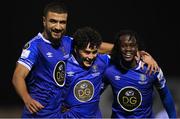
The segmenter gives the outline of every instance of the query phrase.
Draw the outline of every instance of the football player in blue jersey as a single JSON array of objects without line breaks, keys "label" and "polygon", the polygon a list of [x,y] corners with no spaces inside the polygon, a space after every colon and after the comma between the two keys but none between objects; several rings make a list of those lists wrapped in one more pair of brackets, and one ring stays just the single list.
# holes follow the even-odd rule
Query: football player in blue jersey
[{"label": "football player in blue jersey", "polygon": [[[67,63],[66,74],[66,85],[65,83],[66,92],[64,105],[65,113],[63,114],[63,118],[102,118],[101,113],[99,108],[99,104],[100,96],[103,86],[102,80],[103,74],[105,70],[109,65],[109,56],[106,54],[98,54],[98,51],[102,42],[101,37],[99,33],[93,29],[89,27],[79,28],[74,34],[73,37],[73,51],[72,56],[68,59]],[[68,108],[68,111],[65,109]]]},{"label": "football player in blue jersey", "polygon": [[106,69],[105,74],[105,81],[106,83],[111,85],[114,97],[113,103],[112,106],[112,118],[152,118],[154,117],[152,109],[153,101],[153,87],[155,86],[158,91],[163,104],[168,114],[169,118],[176,118],[176,112],[172,96],[166,84],[166,80],[160,67],[158,72],[155,72],[150,75],[146,74],[146,71],[147,67],[145,64],[144,69],[140,68],[142,61],[138,61],[134,58],[137,52],[139,47],[139,43],[135,33],[129,30],[125,30],[118,33],[111,56],[110,66]]},{"label": "football player in blue jersey", "polygon": [[44,31],[41,33],[39,33],[26,44],[23,49],[20,57],[17,62],[17,65],[14,72],[12,81],[15,88],[18,93],[22,99],[25,105],[22,115],[23,118],[29,118],[33,117],[34,118],[39,117],[37,118],[46,117],[59,117],[60,108],[62,99],[62,88],[65,83],[65,61],[69,56],[71,48],[71,37],[65,36],[68,13],[67,9],[63,3],[53,2],[46,6],[44,10],[43,19]]},{"label": "football player in blue jersey", "polygon": [[[159,69],[159,67],[157,63],[154,59],[149,53],[144,51],[145,50],[139,50],[137,53],[135,58],[137,59],[135,60],[140,60],[140,58],[143,62],[142,67],[143,69],[144,63],[147,63],[148,65],[146,72],[146,73],[150,74],[154,71],[158,71]],[[112,50],[114,47],[114,43],[104,42],[102,42],[100,47],[98,51],[99,53],[103,53],[112,54]]]},{"label": "football player in blue jersey", "polygon": [[101,113],[99,107],[100,93],[102,85],[102,76],[105,69],[108,66],[109,58],[106,54],[98,54],[98,50],[102,41],[99,33],[93,29],[89,27],[84,27],[79,29],[75,32],[73,36],[73,40],[74,46],[72,56],[68,59],[67,63],[66,76],[66,81],[65,88],[67,89],[65,97],[65,105],[64,103],[65,108],[68,108],[68,111],[64,112],[63,117],[64,118],[102,118]]},{"label": "football player in blue jersey", "polygon": [[[23,49],[20,57],[17,62],[17,65],[14,72],[12,82],[17,92],[22,99],[25,105],[23,112],[22,117],[39,117],[37,118],[46,117],[59,117],[60,112],[59,112],[63,98],[62,94],[63,92],[62,88],[65,83],[65,66],[65,62],[71,53],[72,43],[72,38],[65,35],[66,28],[67,22],[68,12],[65,6],[61,3],[54,2],[47,5],[44,10],[43,21],[44,31],[41,33],[39,33],[26,44]],[[153,60],[149,57],[150,61],[146,60],[148,64],[152,64]]]}]

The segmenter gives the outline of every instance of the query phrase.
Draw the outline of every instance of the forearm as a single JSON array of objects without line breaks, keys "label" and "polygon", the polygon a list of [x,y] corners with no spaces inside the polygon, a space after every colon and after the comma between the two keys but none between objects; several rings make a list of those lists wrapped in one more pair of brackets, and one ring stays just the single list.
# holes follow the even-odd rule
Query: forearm
[{"label": "forearm", "polygon": [[169,118],[176,118],[176,112],[174,103],[173,98],[168,88],[167,87],[166,85],[163,89],[159,90],[159,92],[161,99],[163,103],[163,105],[166,110],[168,114]]},{"label": "forearm", "polygon": [[102,42],[100,47],[98,51],[100,53],[104,54],[105,53],[110,54],[114,46],[114,44],[105,42]]},{"label": "forearm", "polygon": [[30,96],[28,92],[26,84],[25,79],[29,72],[29,70],[27,68],[20,64],[17,64],[14,74],[13,73],[12,83],[16,91],[20,96],[25,103],[26,99],[28,99]]},{"label": "forearm", "polygon": [[30,96],[27,89],[25,82],[25,80],[21,78],[19,78],[13,77],[13,78],[12,82],[15,89],[18,94],[22,99],[24,101],[24,103],[29,96],[30,98]]}]

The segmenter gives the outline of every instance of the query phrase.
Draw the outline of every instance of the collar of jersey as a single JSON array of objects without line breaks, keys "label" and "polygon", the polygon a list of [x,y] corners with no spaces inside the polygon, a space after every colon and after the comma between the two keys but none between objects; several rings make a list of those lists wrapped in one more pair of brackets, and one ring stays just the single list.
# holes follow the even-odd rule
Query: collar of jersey
[{"label": "collar of jersey", "polygon": [[72,54],[70,59],[74,62],[74,63],[79,65],[79,64],[73,55]]},{"label": "collar of jersey", "polygon": [[42,38],[44,42],[51,44],[51,42],[49,40],[45,39],[41,33],[38,33],[38,36]]},{"label": "collar of jersey", "polygon": [[141,68],[142,62],[140,59],[139,62],[138,62],[136,67],[135,70],[139,70]]}]

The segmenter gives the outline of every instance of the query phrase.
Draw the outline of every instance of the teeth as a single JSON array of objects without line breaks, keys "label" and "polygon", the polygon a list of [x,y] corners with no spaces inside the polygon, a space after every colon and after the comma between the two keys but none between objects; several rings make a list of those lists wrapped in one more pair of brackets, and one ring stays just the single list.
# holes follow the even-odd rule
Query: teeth
[{"label": "teeth", "polygon": [[127,56],[125,57],[131,57],[129,56],[125,55]]},{"label": "teeth", "polygon": [[131,55],[131,53],[126,53],[126,55]]},{"label": "teeth", "polygon": [[133,55],[131,53],[127,53],[126,52],[125,57],[131,57]]},{"label": "teeth", "polygon": [[130,57],[132,55],[130,54],[126,54],[126,56]]}]

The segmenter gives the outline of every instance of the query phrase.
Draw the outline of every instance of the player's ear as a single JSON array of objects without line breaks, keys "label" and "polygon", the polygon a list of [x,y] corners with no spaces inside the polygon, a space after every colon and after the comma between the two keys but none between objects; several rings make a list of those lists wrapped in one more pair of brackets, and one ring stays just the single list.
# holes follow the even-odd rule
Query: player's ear
[{"label": "player's ear", "polygon": [[77,53],[77,47],[75,45],[74,50],[74,52]]},{"label": "player's ear", "polygon": [[43,24],[45,27],[45,23],[46,19],[43,15]]}]

